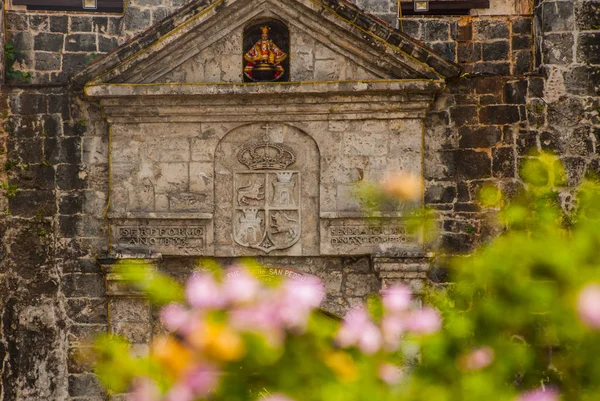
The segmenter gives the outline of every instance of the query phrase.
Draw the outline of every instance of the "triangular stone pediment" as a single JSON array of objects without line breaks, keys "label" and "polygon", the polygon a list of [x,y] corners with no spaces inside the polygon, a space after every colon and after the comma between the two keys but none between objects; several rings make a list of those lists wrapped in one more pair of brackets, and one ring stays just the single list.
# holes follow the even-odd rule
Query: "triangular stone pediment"
[{"label": "triangular stone pediment", "polygon": [[75,85],[123,84],[212,83],[243,83],[243,41],[244,27],[256,21],[280,20],[289,28],[289,81],[296,82],[398,80],[411,79],[438,80],[459,74],[458,67],[442,58],[425,46],[364,13],[349,3],[336,0],[253,0],[203,1],[197,0],[84,70],[73,79]]}]

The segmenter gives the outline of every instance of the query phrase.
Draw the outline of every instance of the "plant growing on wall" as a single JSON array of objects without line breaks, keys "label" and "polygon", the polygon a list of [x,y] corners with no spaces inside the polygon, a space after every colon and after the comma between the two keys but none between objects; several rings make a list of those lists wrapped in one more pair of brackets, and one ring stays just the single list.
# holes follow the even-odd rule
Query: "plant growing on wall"
[{"label": "plant growing on wall", "polygon": [[[520,401],[597,400],[600,395],[600,284],[600,186],[591,180],[580,185],[577,211],[565,217],[558,205],[556,188],[564,183],[564,171],[553,156],[541,156],[522,167],[525,189],[511,201],[504,200],[495,188],[485,188],[481,201],[500,208],[498,223],[506,229],[500,237],[470,255],[451,262],[452,286],[429,290],[425,298],[429,305],[419,310],[408,289],[398,284],[370,301],[368,307],[352,309],[341,323],[317,311],[324,291],[319,281],[283,281],[277,285],[260,282],[253,273],[257,267],[251,264],[227,274],[217,267],[213,274],[199,273],[189,280],[185,289],[167,278],[141,265],[123,266],[123,277],[137,283],[153,301],[163,305],[161,321],[169,332],[155,340],[150,357],[139,359],[129,356],[126,343],[105,337],[98,339],[96,371],[111,390],[130,391],[132,400],[247,400],[266,399],[271,401],[300,400]],[[382,190],[401,196],[410,181],[388,181]]]},{"label": "plant growing on wall", "polygon": [[7,43],[4,48],[4,52],[6,68],[6,80],[10,82],[21,83],[29,83],[31,80],[31,75],[29,72],[25,72],[15,69],[14,66],[16,59],[17,51],[11,43]]}]

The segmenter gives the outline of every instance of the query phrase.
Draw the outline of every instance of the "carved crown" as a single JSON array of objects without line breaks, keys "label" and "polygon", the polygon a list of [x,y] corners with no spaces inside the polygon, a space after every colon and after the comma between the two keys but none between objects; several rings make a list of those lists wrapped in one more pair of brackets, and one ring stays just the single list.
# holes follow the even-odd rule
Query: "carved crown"
[{"label": "carved crown", "polygon": [[252,170],[283,170],[295,162],[296,158],[295,152],[290,148],[281,144],[277,144],[266,141],[244,145],[239,151],[237,155],[238,160]]},{"label": "carved crown", "polygon": [[260,27],[261,32],[263,35],[267,35],[271,29],[271,28],[267,26],[264,26]]}]

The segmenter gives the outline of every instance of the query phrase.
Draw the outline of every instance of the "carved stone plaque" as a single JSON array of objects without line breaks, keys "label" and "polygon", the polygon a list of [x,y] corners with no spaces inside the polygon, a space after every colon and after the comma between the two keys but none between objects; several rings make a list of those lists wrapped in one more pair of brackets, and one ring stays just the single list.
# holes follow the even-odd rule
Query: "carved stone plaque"
[{"label": "carved stone plaque", "polygon": [[210,227],[206,220],[194,220],[132,219],[112,220],[112,228],[113,248],[117,251],[156,252],[166,255],[206,255],[211,253],[212,241],[212,235]]},{"label": "carved stone plaque", "polygon": [[272,250],[289,248],[299,240],[301,228],[301,217],[299,189],[300,185],[300,174],[296,171],[279,171],[258,170],[250,172],[235,172],[234,177],[234,238],[237,243],[243,246],[259,249],[267,253]]}]

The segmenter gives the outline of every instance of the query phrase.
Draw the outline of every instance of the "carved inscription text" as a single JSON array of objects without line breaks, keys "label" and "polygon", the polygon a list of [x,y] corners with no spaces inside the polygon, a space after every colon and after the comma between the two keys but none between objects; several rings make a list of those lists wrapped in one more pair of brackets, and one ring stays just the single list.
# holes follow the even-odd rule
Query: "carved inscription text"
[{"label": "carved inscription text", "polygon": [[205,247],[205,226],[123,226],[118,228],[118,242],[123,245],[132,246],[173,247],[183,249],[192,248],[196,249]]},{"label": "carved inscription text", "polygon": [[344,226],[334,226],[329,228],[330,241],[332,245],[373,245],[389,243],[408,243],[415,240],[414,235],[408,233],[405,227],[397,225],[388,225],[384,226],[374,225],[348,225]]}]

